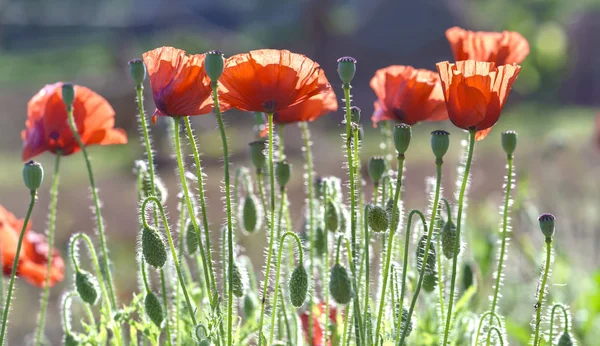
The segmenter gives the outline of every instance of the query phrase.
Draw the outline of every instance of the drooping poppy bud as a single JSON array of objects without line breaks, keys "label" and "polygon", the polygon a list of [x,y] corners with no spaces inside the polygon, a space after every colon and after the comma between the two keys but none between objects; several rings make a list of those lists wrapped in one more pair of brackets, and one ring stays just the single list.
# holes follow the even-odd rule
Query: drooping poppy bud
[{"label": "drooping poppy bud", "polygon": [[160,301],[156,295],[153,292],[149,291],[146,294],[144,301],[144,307],[146,314],[150,319],[157,327],[161,328],[162,324],[164,320],[164,315],[162,306]]},{"label": "drooping poppy bud", "polygon": [[258,299],[255,293],[251,291],[247,292],[247,293],[244,298],[243,305],[243,310],[244,316],[247,320],[251,319],[254,315],[256,308],[258,305]]},{"label": "drooping poppy bud", "polygon": [[553,237],[555,230],[555,216],[551,214],[547,213],[546,214],[542,214],[538,219],[540,227],[540,228],[546,239],[550,239]]},{"label": "drooping poppy bud", "polygon": [[332,268],[330,274],[330,293],[333,299],[339,304],[344,305],[350,302],[354,295],[350,277],[346,268],[337,262]]},{"label": "drooping poppy bud", "polygon": [[[455,223],[452,220],[448,220],[445,224],[441,231],[441,238],[442,252],[446,258],[451,259],[455,257],[455,244],[457,235]],[[460,246],[457,251],[460,252]]]},{"label": "drooping poppy bud", "polygon": [[217,81],[222,74],[224,67],[224,58],[223,53],[217,50],[213,50],[206,53],[205,60],[204,64],[206,73],[211,80],[213,82]]},{"label": "drooping poppy bud", "polygon": [[321,257],[325,254],[327,250],[326,248],[327,236],[328,236],[326,232],[320,227],[319,226],[316,230],[315,237],[315,245],[316,255],[320,257]]},{"label": "drooping poppy bud", "polygon": [[278,183],[281,188],[285,187],[289,181],[291,176],[291,165],[288,161],[284,160],[285,161],[280,161],[276,163],[275,171],[275,175]]},{"label": "drooping poppy bud", "polygon": [[442,130],[436,130],[431,133],[431,144],[432,150],[437,160],[442,160],[448,149],[450,144],[449,139],[449,132]]},{"label": "drooping poppy bud", "polygon": [[381,156],[377,156],[371,158],[368,165],[368,172],[371,179],[375,184],[379,184],[380,181],[387,168],[387,164],[385,158]]},{"label": "drooping poppy bud", "polygon": [[568,332],[564,332],[559,339],[557,346],[573,346],[574,344],[572,340],[571,336]]},{"label": "drooping poppy bud", "polygon": [[437,285],[438,278],[437,276],[437,272],[433,272],[435,273],[425,273],[423,278],[422,287],[424,291],[429,293],[433,292]]},{"label": "drooping poppy bud", "polygon": [[300,262],[294,269],[291,274],[290,278],[288,282],[288,289],[290,301],[292,305],[298,308],[303,305],[307,295],[308,289],[308,275],[306,270]]},{"label": "drooping poppy bud", "polygon": [[266,158],[265,154],[266,146],[266,141],[254,141],[249,144],[251,157],[252,162],[258,171],[262,171],[266,164]]},{"label": "drooping poppy bud", "polygon": [[82,270],[78,270],[75,275],[75,283],[76,289],[81,299],[86,303],[90,305],[95,305],[97,302],[99,297],[98,292],[98,284],[96,279],[93,275],[88,272]]},{"label": "drooping poppy bud", "polygon": [[143,83],[147,75],[146,67],[142,60],[143,59],[134,59],[129,61],[129,66],[130,74],[137,86],[141,86]]},{"label": "drooping poppy bud", "polygon": [[186,224],[186,239],[185,237],[186,243],[187,253],[191,255],[192,254],[193,254],[197,251],[199,246],[197,236],[195,230],[194,224],[193,224],[191,219],[189,219]]},{"label": "drooping poppy bud", "polygon": [[501,138],[502,147],[506,154],[510,157],[512,156],[516,148],[517,142],[517,133],[514,131],[506,131],[502,133]]},{"label": "drooping poppy bud", "polygon": [[354,77],[356,70],[356,66],[357,60],[349,56],[345,56],[347,57],[342,57],[337,60],[338,64],[337,70],[339,76],[341,80],[344,84],[350,84]]},{"label": "drooping poppy bud", "polygon": [[368,222],[369,226],[373,231],[378,233],[387,231],[389,224],[388,212],[379,206],[372,206],[369,211],[368,216]]},{"label": "drooping poppy bud", "polygon": [[406,124],[399,124],[395,126],[394,135],[394,144],[397,151],[399,155],[404,155],[408,148],[411,140],[412,134],[412,130],[410,126]]},{"label": "drooping poppy bud", "polygon": [[242,276],[238,267],[236,263],[234,263],[232,269],[233,282],[232,289],[233,293],[236,297],[241,298],[244,294],[244,287],[242,279]]},{"label": "drooping poppy bud", "polygon": [[338,207],[334,201],[328,199],[325,206],[325,225],[327,230],[331,232],[337,232],[340,227],[339,216],[340,212]]},{"label": "drooping poppy bud", "polygon": [[253,233],[259,229],[260,212],[259,211],[259,204],[256,197],[252,194],[248,194],[245,198],[243,203],[241,212],[242,220],[242,225],[245,231],[249,233]]},{"label": "drooping poppy bud", "polygon": [[150,226],[143,228],[142,235],[142,251],[144,258],[148,264],[152,266],[157,269],[163,268],[167,260],[167,255],[166,246],[162,237],[159,232],[154,228]]},{"label": "drooping poppy bud", "polygon": [[23,180],[25,185],[30,191],[34,191],[38,190],[42,183],[44,176],[44,171],[42,165],[39,163],[34,161],[30,161],[25,164],[22,173]]}]

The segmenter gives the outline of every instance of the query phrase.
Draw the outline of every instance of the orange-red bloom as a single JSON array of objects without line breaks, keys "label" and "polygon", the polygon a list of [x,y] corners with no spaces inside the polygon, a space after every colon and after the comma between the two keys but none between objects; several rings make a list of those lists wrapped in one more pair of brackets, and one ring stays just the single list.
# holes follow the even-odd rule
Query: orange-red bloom
[{"label": "orange-red bloom", "polygon": [[[312,342],[310,342],[310,345],[317,346],[323,346],[323,335],[324,331],[321,323],[322,321],[322,315],[324,315],[326,310],[326,304],[322,302],[315,307],[313,311],[312,326],[313,331],[312,336]],[[300,315],[301,322],[305,337],[305,341],[309,342],[309,321],[310,315],[308,310]],[[337,324],[337,310],[335,306],[330,306],[329,315],[329,319],[328,323]],[[333,345],[330,339],[327,346]]]},{"label": "orange-red bloom", "polygon": [[287,123],[313,121],[322,116],[331,112],[337,111],[338,107],[337,98],[327,79],[323,70],[320,70],[319,75],[319,84],[324,88],[329,88],[329,90],[324,93],[320,93],[284,110],[275,113],[273,119],[275,123],[283,124]]},{"label": "orange-red bloom", "polygon": [[[78,152],[80,148],[68,125],[66,108],[62,100],[62,82],[44,86],[28,103],[28,118],[26,122],[26,129],[22,131],[21,136],[24,143],[22,159],[26,161],[46,151],[54,153],[60,151],[62,155],[68,155]],[[73,114],[79,135],[86,146],[98,144],[99,145],[122,144],[128,143],[126,133],[121,129],[114,129],[114,120],[115,112],[108,102],[101,96],[86,87],[74,85],[75,97],[73,108]]]},{"label": "orange-red bloom", "polygon": [[[209,78],[204,69],[205,54],[188,55],[185,51],[171,47],[160,47],[143,54],[143,60],[146,66],[156,107],[152,119],[154,123],[157,116],[190,116],[211,113],[213,105],[212,92]],[[222,111],[228,109],[227,104],[221,104]]]},{"label": "orange-red bloom", "polygon": [[520,69],[519,65],[513,64],[496,67],[494,63],[468,60],[454,63],[442,62],[437,64],[449,116],[450,120],[458,127],[468,130],[474,129],[478,131],[476,137],[477,141],[485,138],[493,126],[498,120],[513,83],[516,79]]},{"label": "orange-red bloom", "polygon": [[379,99],[374,103],[375,111],[371,119],[375,127],[379,121],[393,120],[410,125],[423,121],[438,121],[447,119],[448,115],[444,106],[444,99],[438,75],[432,71],[421,69],[416,69],[410,66],[395,65],[378,70],[371,80],[370,85]]},{"label": "orange-red bloom", "polygon": [[255,111],[269,113],[279,113],[316,95],[327,92],[331,85],[319,83],[320,65],[303,55],[284,50],[263,49],[233,56],[227,59],[226,65],[220,80],[220,99],[235,108],[246,111]]},{"label": "orange-red bloom", "polygon": [[[23,278],[33,285],[44,288],[46,275],[49,249],[45,236],[30,231],[30,225],[27,225],[20,255],[18,260],[17,275]],[[15,216],[0,205],[0,249],[3,274],[7,276],[11,274],[13,264],[15,259],[18,240],[24,221],[15,217]],[[64,263],[58,250],[54,249],[51,263],[49,285],[52,286],[64,279]]]},{"label": "orange-red bloom", "polygon": [[465,60],[472,60],[492,62],[499,66],[514,63],[518,64],[524,61],[530,51],[529,43],[523,36],[516,32],[503,31],[502,33],[498,32],[475,32],[456,27],[446,30],[446,36],[451,46],[456,61]]}]

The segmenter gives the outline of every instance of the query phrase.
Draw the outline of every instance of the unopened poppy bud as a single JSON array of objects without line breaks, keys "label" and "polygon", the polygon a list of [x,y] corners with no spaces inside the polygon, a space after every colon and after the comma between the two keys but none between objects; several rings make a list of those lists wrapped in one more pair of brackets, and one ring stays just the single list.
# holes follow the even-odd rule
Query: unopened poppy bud
[{"label": "unopened poppy bud", "polygon": [[360,122],[361,114],[361,110],[360,108],[356,106],[352,106],[351,109],[351,120],[352,122],[357,124]]},{"label": "unopened poppy bud", "polygon": [[244,284],[243,286],[242,276],[238,267],[236,263],[233,263],[232,272],[233,280],[232,289],[233,293],[236,297],[241,298],[244,294]]},{"label": "unopened poppy bud", "polygon": [[412,130],[410,126],[406,124],[400,124],[395,126],[394,135],[394,144],[397,151],[399,155],[403,155],[407,150],[409,146],[411,140],[412,134]]},{"label": "unopened poppy bud", "polygon": [[308,290],[308,275],[306,270],[302,264],[298,264],[294,269],[291,274],[288,283],[288,289],[290,301],[294,307],[300,308],[306,299]]},{"label": "unopened poppy bud", "polygon": [[205,60],[205,70],[207,75],[208,75],[212,82],[214,82],[218,80],[222,73],[224,68],[224,60],[223,53],[217,50],[213,50],[206,53]]},{"label": "unopened poppy bud", "polygon": [[542,214],[538,219],[540,228],[546,239],[550,239],[553,237],[555,230],[555,216],[551,214],[547,213],[546,214]]},{"label": "unopened poppy bud", "polygon": [[212,344],[210,339],[204,339],[199,342],[198,346],[211,346]]},{"label": "unopened poppy bud", "polygon": [[368,172],[371,179],[375,184],[379,184],[380,181],[387,168],[387,166],[385,158],[381,156],[377,156],[371,158],[368,165]]},{"label": "unopened poppy bud", "polygon": [[574,344],[570,334],[568,332],[564,332],[559,339],[557,346],[573,346]]},{"label": "unopened poppy bud", "polygon": [[394,232],[397,230],[400,220],[400,210],[397,204],[394,207],[394,198],[389,198],[386,205],[386,210],[388,217],[389,222],[391,231]]},{"label": "unopened poppy bud", "polygon": [[193,254],[197,251],[199,246],[197,236],[196,234],[194,225],[191,219],[189,219],[186,224],[186,239],[185,237],[186,243],[187,253],[189,254]]},{"label": "unopened poppy bud", "polygon": [[346,268],[337,262],[332,268],[330,274],[330,293],[333,299],[339,304],[344,305],[350,302],[354,295],[350,277]]},{"label": "unopened poppy bud", "polygon": [[25,163],[24,167],[22,171],[22,175],[25,186],[31,191],[35,191],[39,189],[43,180],[44,174],[43,166],[39,163],[34,161],[30,161]]},{"label": "unopened poppy bud", "polygon": [[68,332],[64,335],[63,344],[65,346],[76,346],[80,345],[80,343],[74,335]]},{"label": "unopened poppy bud", "polygon": [[505,152],[508,156],[512,156],[516,148],[517,142],[517,133],[514,131],[506,131],[502,133],[501,138],[502,147]]},{"label": "unopened poppy bud", "polygon": [[[423,234],[421,237],[417,247],[416,255],[417,267],[420,272],[422,270],[423,262],[425,255],[426,251],[427,239],[427,235]],[[436,273],[436,255],[435,248],[432,241],[430,243],[429,249],[427,257],[427,261],[425,265],[425,273],[431,274]]]},{"label": "unopened poppy bud", "polygon": [[254,141],[249,144],[251,157],[252,162],[258,171],[261,171],[265,167],[266,163],[266,158],[265,154],[266,146],[266,141]]},{"label": "unopened poppy bud", "polygon": [[254,315],[256,308],[258,305],[258,299],[255,293],[251,291],[250,291],[245,295],[243,303],[243,310],[244,316],[247,320],[251,319]]},{"label": "unopened poppy bud", "polygon": [[449,147],[450,142],[449,141],[449,132],[442,130],[436,130],[431,133],[431,144],[432,150],[437,160],[441,160],[446,153]]},{"label": "unopened poppy bud", "polygon": [[375,232],[383,232],[387,231],[389,224],[388,214],[386,210],[379,206],[372,206],[369,211],[368,216],[368,223],[370,228]]},{"label": "unopened poppy bud", "polygon": [[89,273],[82,270],[78,270],[75,275],[75,283],[76,289],[81,299],[86,303],[90,305],[94,305],[97,303],[99,295],[98,294],[98,284],[95,277]]},{"label": "unopened poppy bud", "polygon": [[63,83],[62,88],[62,97],[63,101],[67,108],[71,108],[73,104],[75,97],[74,85],[71,83]]},{"label": "unopened poppy bud", "polygon": [[[456,230],[456,226],[452,220],[448,220],[445,224],[441,231],[441,238],[442,252],[446,258],[451,259],[455,257],[455,247],[457,234]],[[457,251],[460,252],[460,246]]]},{"label": "unopened poppy bud", "polygon": [[327,233],[320,227],[319,226],[316,230],[315,239],[315,245],[316,255],[320,257],[321,257],[326,253],[326,249]]},{"label": "unopened poppy bud", "polygon": [[281,188],[285,187],[289,181],[291,176],[291,164],[284,160],[285,161],[281,161],[277,162],[275,169],[275,173],[276,177],[278,183]]},{"label": "unopened poppy bud", "polygon": [[161,303],[157,296],[153,292],[149,291],[146,294],[144,302],[144,307],[146,314],[150,319],[157,327],[161,328],[162,324],[164,320],[164,315]]},{"label": "unopened poppy bud", "polygon": [[167,260],[167,255],[166,246],[162,237],[159,232],[154,227],[149,226],[143,228],[142,235],[142,251],[144,258],[148,264],[152,266],[157,269],[162,268],[165,264]]},{"label": "unopened poppy bud", "polygon": [[245,231],[249,233],[254,233],[258,228],[259,215],[258,204],[255,196],[249,193],[245,198],[243,203],[242,210],[242,225]]},{"label": "unopened poppy bud", "polygon": [[327,230],[331,232],[337,232],[339,229],[339,216],[340,212],[339,209],[334,201],[328,199],[325,206],[326,210],[325,211],[325,225]]},{"label": "unopened poppy bud", "polygon": [[132,59],[134,60],[130,60],[128,64],[129,64],[130,74],[137,86],[141,86],[143,83],[146,77],[147,72],[146,69],[145,65],[141,59]]},{"label": "unopened poppy bud", "polygon": [[407,338],[411,333],[413,327],[412,322],[410,319],[408,310],[406,308],[402,308],[401,325],[401,330],[405,330],[406,328],[406,334]]},{"label": "unopened poppy bud", "polygon": [[345,84],[350,84],[354,77],[356,70],[356,66],[357,60],[351,57],[347,56],[346,57],[342,57],[337,60],[338,64],[338,69],[337,67],[338,74],[341,80]]},{"label": "unopened poppy bud", "polygon": [[438,278],[437,276],[437,272],[433,272],[435,273],[425,273],[423,279],[422,283],[422,287],[424,291],[429,293],[433,292],[437,285]]}]

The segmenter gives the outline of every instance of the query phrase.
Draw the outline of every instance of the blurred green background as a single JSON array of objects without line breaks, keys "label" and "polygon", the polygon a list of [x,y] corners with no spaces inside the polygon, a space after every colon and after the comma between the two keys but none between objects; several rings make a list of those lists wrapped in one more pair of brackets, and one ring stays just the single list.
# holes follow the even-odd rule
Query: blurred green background
[{"label": "blurred green background", "polygon": [[[435,70],[435,62],[453,59],[444,31],[455,24],[471,30],[518,30],[532,46],[500,121],[485,141],[478,144],[472,179],[466,236],[471,245],[464,255],[479,262],[480,289],[472,303],[479,313],[487,308],[494,263],[505,162],[500,147],[500,133],[511,128],[520,134],[516,157],[517,181],[513,211],[513,239],[507,266],[502,312],[509,316],[507,327],[515,344],[527,343],[543,239],[534,220],[540,212],[553,212],[558,218],[555,266],[549,300],[567,302],[573,309],[575,335],[582,345],[595,345],[600,337],[600,155],[596,116],[600,108],[600,2],[596,0],[439,0],[410,1],[376,0],[223,0],[219,1],[167,0],[38,0],[20,1],[0,0],[0,204],[23,218],[29,198],[21,183],[20,132],[24,127],[27,101],[45,84],[61,80],[86,85],[107,98],[116,110],[117,127],[125,128],[131,139],[127,146],[90,149],[100,190],[121,300],[128,301],[137,285],[131,274],[136,270],[135,253],[138,228],[133,160],[143,156],[137,133],[135,93],[126,62],[157,46],[171,45],[195,54],[218,48],[228,56],[256,48],[284,48],[307,55],[322,64],[337,93],[340,87],[335,70],[337,57],[349,54],[358,60],[358,71],[353,86],[353,101],[362,108],[365,142],[362,158],[363,169],[370,155],[381,154],[379,131],[370,124],[374,95],[368,84],[376,69],[397,63]],[[438,127],[452,132],[452,149],[447,161],[444,184],[448,198],[453,196],[462,132],[448,123],[416,125],[414,143],[407,154],[405,208],[426,207],[425,178],[435,173],[427,134]],[[79,231],[94,233],[87,177],[80,154],[64,160],[58,206],[57,246],[64,254],[70,234]],[[213,115],[193,118],[206,171],[210,214],[216,240],[222,213],[220,187],[222,176],[221,147]],[[312,123],[317,174],[342,176],[341,110]],[[9,345],[26,345],[34,329],[40,291],[19,280],[9,328]],[[251,115],[233,111],[226,113],[234,167],[250,165],[246,145],[254,138]],[[151,127],[158,154],[158,170],[170,189],[169,205],[174,215],[178,187],[165,121]],[[303,198],[301,142],[297,126],[285,128],[286,153],[296,168],[292,192],[298,226]],[[65,281],[52,290],[49,314],[49,339],[57,344],[60,339],[58,300],[63,289],[72,286],[70,271]],[[45,231],[50,178],[48,174],[32,219],[35,231]],[[251,237],[240,237],[241,250],[260,266],[264,233]],[[38,158],[50,173],[53,160],[49,153]],[[149,114],[155,109],[147,84],[145,107]]]}]

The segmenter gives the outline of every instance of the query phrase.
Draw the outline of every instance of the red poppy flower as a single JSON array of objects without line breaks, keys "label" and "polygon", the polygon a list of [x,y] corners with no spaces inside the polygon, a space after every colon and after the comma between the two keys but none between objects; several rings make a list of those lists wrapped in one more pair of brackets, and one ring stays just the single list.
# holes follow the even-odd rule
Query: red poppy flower
[{"label": "red poppy flower", "polygon": [[[21,251],[18,261],[17,274],[33,285],[44,288],[46,276],[49,250],[45,236],[30,231],[30,224],[26,229]],[[3,274],[8,277],[11,273],[13,264],[15,259],[18,240],[24,221],[15,217],[15,216],[0,205],[0,251]],[[49,285],[52,286],[64,279],[64,263],[58,250],[54,249],[51,263]]]},{"label": "red poppy flower", "polygon": [[497,66],[515,63],[518,64],[524,61],[530,51],[529,43],[523,36],[516,32],[503,31],[502,33],[498,32],[475,32],[456,27],[446,30],[446,36],[450,44],[456,61],[465,60],[472,60],[494,62]]},{"label": "red poppy flower", "polygon": [[[315,308],[313,312],[313,316],[312,327],[313,327],[312,342],[310,345],[315,346],[323,346],[323,327],[321,323],[322,315],[325,314],[326,307],[325,303],[320,303]],[[305,337],[306,341],[309,342],[309,319],[310,315],[308,310],[300,315],[301,322]],[[337,323],[337,310],[335,306],[330,306],[329,313],[329,321],[333,323]],[[327,346],[332,346],[331,338]]]},{"label": "red poppy flower", "polygon": [[[80,148],[68,125],[66,108],[62,100],[62,81],[54,84],[47,85],[38,92],[28,103],[28,118],[26,122],[26,128],[21,134],[24,144],[22,159],[26,161],[46,151],[56,153],[60,150],[62,155],[68,155],[78,152]],[[86,87],[74,85],[75,97],[73,108],[73,114],[79,135],[86,146],[98,144],[96,145],[127,144],[127,136],[123,129],[114,129],[114,111],[108,102],[102,97]]]},{"label": "red poppy flower", "polygon": [[468,130],[473,129],[477,130],[476,140],[480,140],[486,137],[494,124],[498,121],[502,109],[513,84],[520,70],[520,66],[515,64],[496,67],[494,63],[469,60],[453,63],[441,62],[437,65],[444,94],[449,117],[453,124],[460,128]]},{"label": "red poppy flower", "polygon": [[303,55],[284,50],[263,49],[233,56],[227,59],[226,65],[220,80],[220,99],[227,103],[232,107],[247,111],[255,111],[269,113],[279,113],[316,95],[327,92],[331,85],[320,83],[320,65]]},{"label": "red poppy flower", "polygon": [[[212,91],[209,78],[204,69],[205,54],[188,55],[185,51],[171,47],[160,47],[142,55],[149,77],[156,109],[151,120],[156,123],[156,116],[189,116],[206,114],[211,112],[213,106]],[[223,111],[229,108],[224,102],[221,106]]]},{"label": "red poppy flower", "polygon": [[318,82],[324,88],[329,88],[326,92],[318,94],[284,110],[275,113],[273,119],[275,123],[283,124],[287,123],[313,121],[326,114],[337,111],[338,107],[337,98],[327,79],[323,70],[320,70]]},{"label": "red poppy flower", "polygon": [[371,119],[375,127],[379,121],[393,120],[410,125],[423,121],[438,121],[447,119],[448,115],[444,105],[444,99],[439,80],[438,74],[428,70],[414,68],[410,66],[395,65],[378,70],[371,80],[370,85],[379,99],[374,103],[375,111]]}]

